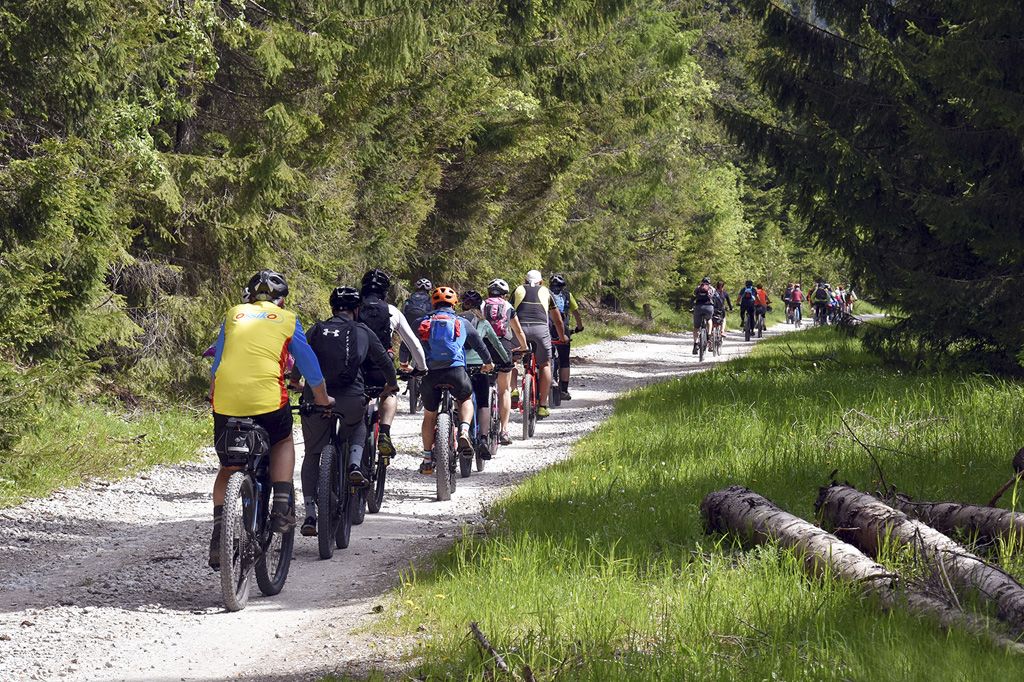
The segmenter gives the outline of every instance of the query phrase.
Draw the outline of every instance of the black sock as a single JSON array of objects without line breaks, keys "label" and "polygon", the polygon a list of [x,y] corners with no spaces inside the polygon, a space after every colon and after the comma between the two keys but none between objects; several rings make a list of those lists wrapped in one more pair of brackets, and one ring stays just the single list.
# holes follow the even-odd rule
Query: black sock
[{"label": "black sock", "polygon": [[286,515],[289,513],[291,506],[291,500],[293,492],[293,484],[290,482],[272,482],[272,504],[271,509],[272,513],[276,513]]},{"label": "black sock", "polygon": [[214,524],[213,527],[213,535],[219,535],[221,526],[223,509],[223,505],[215,505],[213,509]]},{"label": "black sock", "polygon": [[564,380],[566,381],[560,381],[559,383],[560,389],[563,393],[568,391],[569,380]]},{"label": "black sock", "polygon": [[391,424],[379,424],[378,426],[380,434],[390,436],[390,432]]}]

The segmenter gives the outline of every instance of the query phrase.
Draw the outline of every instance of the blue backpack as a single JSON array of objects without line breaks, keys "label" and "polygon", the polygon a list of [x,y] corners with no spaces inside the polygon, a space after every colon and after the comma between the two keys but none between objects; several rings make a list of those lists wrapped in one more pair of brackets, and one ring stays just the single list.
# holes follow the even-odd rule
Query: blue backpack
[{"label": "blue backpack", "polygon": [[462,329],[462,321],[458,316],[445,312],[440,312],[432,315],[421,322],[418,330],[420,339],[427,342],[424,349],[428,362],[449,363],[449,366],[465,366],[464,346],[466,341],[466,337]]}]

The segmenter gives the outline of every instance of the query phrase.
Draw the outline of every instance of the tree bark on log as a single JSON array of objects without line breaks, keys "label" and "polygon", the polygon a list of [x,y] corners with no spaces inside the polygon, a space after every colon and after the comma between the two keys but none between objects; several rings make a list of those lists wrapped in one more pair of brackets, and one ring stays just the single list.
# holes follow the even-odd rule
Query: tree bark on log
[{"label": "tree bark on log", "polygon": [[917,502],[898,494],[892,502],[893,507],[920,520],[943,533],[961,531],[969,535],[974,535],[983,540],[1024,540],[1024,514],[998,508],[952,502]]},{"label": "tree bark on log", "polygon": [[837,537],[852,543],[869,555],[877,556],[880,547],[887,539],[914,550],[935,569],[935,573],[975,592],[983,598],[993,601],[997,606],[999,618],[1018,628],[1024,627],[1024,588],[1011,576],[974,555],[946,536],[922,522],[911,518],[870,495],[845,485],[831,485],[821,489],[815,506],[824,521],[835,529]]},{"label": "tree bark on log", "polygon": [[903,589],[900,582],[900,576],[874,561],[856,548],[815,525],[783,510],[766,498],[742,486],[734,485],[708,494],[700,504],[707,531],[736,535],[742,542],[760,544],[772,541],[801,554],[805,570],[817,576],[828,570],[843,582],[858,586],[861,592],[876,599],[885,610],[901,608],[917,616],[933,620],[946,629],[958,628],[983,637],[1000,647],[1015,653],[1024,654],[1024,645],[990,630],[981,620],[955,608],[946,601],[916,590]]}]

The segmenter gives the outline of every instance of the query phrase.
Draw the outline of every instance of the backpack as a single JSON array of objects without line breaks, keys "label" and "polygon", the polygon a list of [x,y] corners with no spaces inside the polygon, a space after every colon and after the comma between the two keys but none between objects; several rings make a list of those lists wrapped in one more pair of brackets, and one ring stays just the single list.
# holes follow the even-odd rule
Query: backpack
[{"label": "backpack", "polygon": [[370,328],[380,340],[383,347],[388,351],[393,347],[389,305],[384,301],[377,298],[373,300],[364,299],[359,309],[358,320]]},{"label": "backpack", "polygon": [[361,364],[364,358],[359,355],[358,350],[357,323],[344,316],[337,316],[314,325],[307,341],[315,354],[328,387],[334,388],[350,385],[358,378]]},{"label": "backpack", "polygon": [[828,293],[824,287],[818,287],[815,291],[814,296],[815,300],[820,301],[828,301],[829,297]]},{"label": "backpack", "polygon": [[433,311],[430,295],[425,292],[418,291],[411,294],[403,305],[402,312],[411,327],[415,329],[423,318],[428,317]]},{"label": "backpack", "polygon": [[753,302],[756,296],[755,291],[753,287],[746,287],[741,290],[740,295],[740,301]]},{"label": "backpack", "polygon": [[713,303],[714,291],[715,291],[711,284],[703,283],[697,288],[695,295],[695,300],[698,305],[708,305]]},{"label": "backpack", "polygon": [[507,302],[504,298],[498,297],[492,297],[485,300],[482,309],[484,317],[490,324],[498,338],[511,339],[511,332],[506,315]]},{"label": "backpack", "polygon": [[464,363],[465,356],[463,349],[465,342],[462,332],[462,320],[456,315],[446,312],[440,312],[432,315],[421,322],[418,329],[418,334],[421,340],[426,341],[428,345],[424,349],[428,362],[456,362],[461,359]]}]

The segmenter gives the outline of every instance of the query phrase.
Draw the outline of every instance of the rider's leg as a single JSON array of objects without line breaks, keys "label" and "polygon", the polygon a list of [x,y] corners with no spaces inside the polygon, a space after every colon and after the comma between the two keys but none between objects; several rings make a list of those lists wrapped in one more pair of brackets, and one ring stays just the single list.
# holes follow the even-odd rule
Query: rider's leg
[{"label": "rider's leg", "polygon": [[552,376],[550,362],[542,364],[538,364],[537,370],[538,384],[538,402],[541,407],[546,407],[551,385]]},{"label": "rider's leg", "polygon": [[421,429],[421,434],[424,453],[432,452],[434,441],[434,431],[437,419],[437,411],[431,411],[424,409],[424,414]]},{"label": "rider's leg", "polygon": [[511,397],[510,393],[512,378],[512,372],[502,372],[497,375],[497,394],[500,420],[502,431],[507,431],[511,408]]}]

